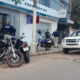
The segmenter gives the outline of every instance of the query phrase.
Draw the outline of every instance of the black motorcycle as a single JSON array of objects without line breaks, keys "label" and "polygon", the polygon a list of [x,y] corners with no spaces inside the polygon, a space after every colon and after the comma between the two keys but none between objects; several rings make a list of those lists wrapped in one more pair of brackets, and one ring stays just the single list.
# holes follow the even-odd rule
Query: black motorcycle
[{"label": "black motorcycle", "polygon": [[4,30],[4,32],[3,30],[4,34],[8,34],[6,35],[13,37],[11,38],[12,44],[13,45],[15,49],[19,50],[24,56],[24,59],[26,63],[29,63],[30,61],[30,52],[29,54],[30,48],[29,50],[28,43],[27,42],[23,42],[22,39],[25,37],[23,32],[22,36],[18,37],[14,37],[14,35],[12,33],[10,36],[9,32],[8,32]]},{"label": "black motorcycle", "polygon": [[21,66],[24,60],[24,57],[20,50],[15,49],[13,43],[12,44],[12,39],[13,37],[7,34],[5,34],[3,35],[7,38],[3,39],[1,39],[0,42],[0,61],[4,62],[3,61],[6,57],[6,60],[7,64],[11,67],[17,67]]},{"label": "black motorcycle", "polygon": [[[25,62],[28,63],[30,62],[30,52],[29,54],[30,48],[29,50],[28,43],[27,42],[23,42],[21,39],[25,38],[22,36],[16,39],[16,41],[15,48],[19,50],[23,53]],[[24,33],[23,34],[24,36]]]}]

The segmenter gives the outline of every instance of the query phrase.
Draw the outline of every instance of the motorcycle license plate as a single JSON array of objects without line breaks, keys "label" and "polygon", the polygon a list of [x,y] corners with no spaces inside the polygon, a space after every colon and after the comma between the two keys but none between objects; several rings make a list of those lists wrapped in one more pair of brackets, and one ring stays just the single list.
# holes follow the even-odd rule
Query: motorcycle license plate
[{"label": "motorcycle license plate", "polygon": [[27,47],[22,49],[25,51],[28,51],[30,49]]}]

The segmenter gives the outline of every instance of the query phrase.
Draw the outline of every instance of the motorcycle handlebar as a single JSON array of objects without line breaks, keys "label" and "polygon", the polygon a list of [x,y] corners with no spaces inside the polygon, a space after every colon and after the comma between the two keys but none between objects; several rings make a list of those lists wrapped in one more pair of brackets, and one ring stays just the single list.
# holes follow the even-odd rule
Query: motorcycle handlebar
[{"label": "motorcycle handlebar", "polygon": [[13,39],[21,39],[25,38],[25,36],[17,37],[16,38],[12,32],[11,35],[9,34],[10,33],[4,30],[3,31],[4,34],[8,34],[8,35],[12,36]]},{"label": "motorcycle handlebar", "polygon": [[22,37],[18,37],[15,39],[22,39],[26,37],[24,36],[20,36]]}]

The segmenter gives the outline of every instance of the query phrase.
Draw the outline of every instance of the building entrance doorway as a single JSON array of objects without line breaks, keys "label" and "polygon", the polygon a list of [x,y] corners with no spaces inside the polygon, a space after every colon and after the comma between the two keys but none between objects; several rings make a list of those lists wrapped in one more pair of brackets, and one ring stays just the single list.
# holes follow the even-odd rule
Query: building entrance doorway
[{"label": "building entrance doorway", "polygon": [[59,36],[59,43],[61,44],[63,38],[62,37],[62,36],[65,31],[68,36],[69,34],[69,25],[67,24],[68,25],[62,24],[58,24],[58,28]]},{"label": "building entrance doorway", "polygon": [[0,30],[5,24],[6,26],[7,20],[7,15],[5,14],[0,13]]}]

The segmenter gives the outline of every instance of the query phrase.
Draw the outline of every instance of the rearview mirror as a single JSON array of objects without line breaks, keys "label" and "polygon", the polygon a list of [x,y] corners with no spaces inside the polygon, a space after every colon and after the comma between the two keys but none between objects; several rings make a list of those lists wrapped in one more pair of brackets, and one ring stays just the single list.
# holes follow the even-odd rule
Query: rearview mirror
[{"label": "rearview mirror", "polygon": [[25,35],[25,33],[22,33],[22,35]]}]

